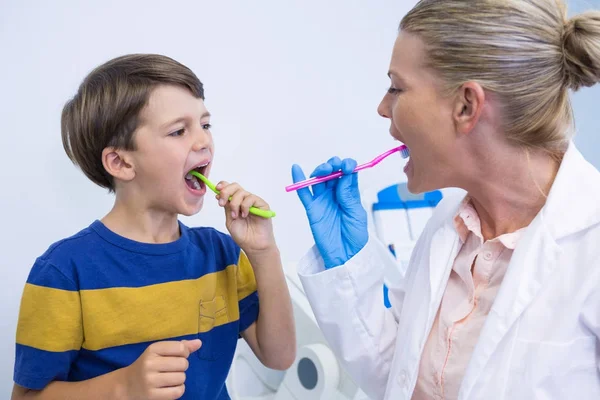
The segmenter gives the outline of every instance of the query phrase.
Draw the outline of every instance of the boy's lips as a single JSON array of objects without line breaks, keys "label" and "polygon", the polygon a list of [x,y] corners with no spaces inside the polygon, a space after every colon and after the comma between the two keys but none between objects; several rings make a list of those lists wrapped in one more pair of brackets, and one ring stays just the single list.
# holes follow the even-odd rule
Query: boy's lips
[{"label": "boy's lips", "polygon": [[186,177],[191,171],[195,170],[203,174],[203,175],[211,161],[213,161],[209,159],[205,159],[195,164],[189,169],[186,172]]}]

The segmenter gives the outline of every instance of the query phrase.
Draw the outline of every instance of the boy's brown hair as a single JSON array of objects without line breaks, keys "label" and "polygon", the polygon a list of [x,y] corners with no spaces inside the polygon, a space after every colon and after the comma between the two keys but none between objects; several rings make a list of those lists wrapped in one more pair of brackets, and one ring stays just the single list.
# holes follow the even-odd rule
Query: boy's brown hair
[{"label": "boy's brown hair", "polygon": [[115,58],[96,68],[84,79],[76,94],[63,108],[61,120],[61,131],[63,146],[68,156],[74,164],[79,166],[87,177],[100,186],[109,189],[112,193],[115,189],[113,177],[104,169],[102,162],[102,152],[107,146],[128,150],[134,150],[134,133],[139,123],[139,114],[147,103],[151,92],[157,86],[163,84],[179,85],[188,88],[195,97],[204,99],[203,84],[189,68],[166,56],[153,54],[132,54]]}]

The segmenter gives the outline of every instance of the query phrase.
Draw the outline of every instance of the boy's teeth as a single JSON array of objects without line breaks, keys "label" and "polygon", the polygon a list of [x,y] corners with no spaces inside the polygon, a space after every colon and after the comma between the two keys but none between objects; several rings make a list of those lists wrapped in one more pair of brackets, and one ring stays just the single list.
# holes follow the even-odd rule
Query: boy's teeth
[{"label": "boy's teeth", "polygon": [[196,190],[200,190],[201,188],[200,183],[196,180],[194,180],[193,183],[193,185]]},{"label": "boy's teeth", "polygon": [[185,177],[186,180],[192,180],[193,176],[191,173],[188,173]]}]

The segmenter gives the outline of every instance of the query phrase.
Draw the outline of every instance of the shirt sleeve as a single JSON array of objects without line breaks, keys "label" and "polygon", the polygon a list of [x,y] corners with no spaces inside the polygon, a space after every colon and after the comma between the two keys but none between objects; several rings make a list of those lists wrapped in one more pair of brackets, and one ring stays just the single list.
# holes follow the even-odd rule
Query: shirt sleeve
[{"label": "shirt sleeve", "polygon": [[241,333],[249,327],[257,320],[259,311],[259,303],[256,280],[253,269],[247,257],[241,249],[240,252],[237,264],[237,291],[240,316],[239,327],[239,332]]},{"label": "shirt sleeve", "polygon": [[46,261],[38,259],[33,266],[23,290],[17,326],[14,377],[15,383],[23,387],[34,390],[40,390],[54,380],[63,381],[68,379],[71,364],[77,356],[83,341],[83,334],[80,297],[77,285],[57,268]]}]

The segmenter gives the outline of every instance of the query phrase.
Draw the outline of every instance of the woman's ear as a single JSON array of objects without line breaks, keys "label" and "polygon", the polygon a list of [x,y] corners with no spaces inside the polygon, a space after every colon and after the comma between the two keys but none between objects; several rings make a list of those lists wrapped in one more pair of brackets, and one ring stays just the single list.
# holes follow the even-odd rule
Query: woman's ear
[{"label": "woman's ear", "polygon": [[470,81],[465,83],[460,87],[456,96],[455,105],[453,111],[453,119],[457,130],[460,134],[467,135],[474,129],[478,122],[482,112],[485,102],[485,91],[479,83]]},{"label": "woman's ear", "polygon": [[102,153],[102,162],[105,170],[117,180],[126,181],[131,181],[135,176],[135,169],[128,151],[114,148],[112,147],[106,147]]}]

